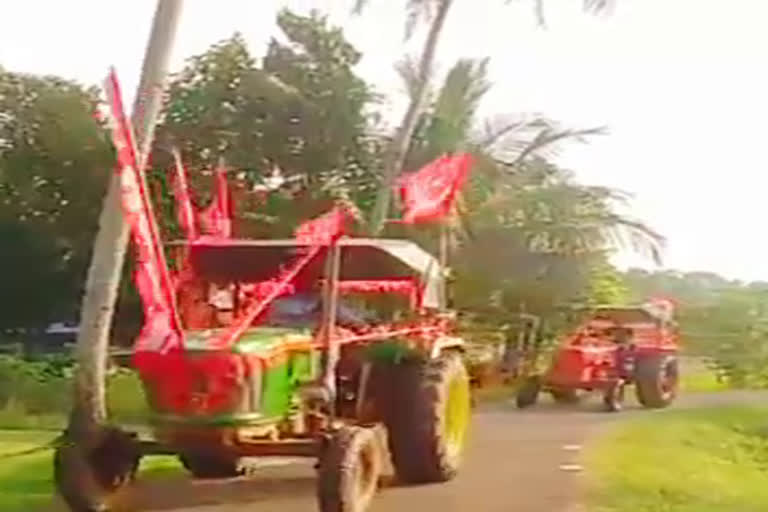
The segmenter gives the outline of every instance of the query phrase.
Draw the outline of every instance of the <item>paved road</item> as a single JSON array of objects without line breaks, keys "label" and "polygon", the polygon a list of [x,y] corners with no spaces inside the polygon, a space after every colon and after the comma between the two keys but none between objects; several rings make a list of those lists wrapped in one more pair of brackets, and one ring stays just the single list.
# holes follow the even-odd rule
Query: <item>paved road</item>
[{"label": "paved road", "polygon": [[[382,489],[369,512],[409,511],[414,510],[449,512],[469,511],[496,512],[520,511],[531,512],[561,512],[574,500],[573,465],[577,463],[580,445],[592,426],[609,421],[613,416],[594,411],[596,404],[588,404],[579,409],[566,410],[543,404],[537,408],[522,412],[515,411],[511,405],[481,409],[475,414],[471,439],[461,473],[454,481],[445,484],[413,487],[391,487]],[[296,463],[266,468],[255,477],[225,481],[194,481],[184,478],[165,482],[150,481],[140,483],[136,493],[139,509],[147,511],[230,512],[248,511],[315,512],[314,473],[310,463]]]},{"label": "paved road", "polygon": [[[654,414],[631,407],[620,415],[598,412],[599,402],[594,400],[575,408],[554,407],[546,401],[535,408],[521,412],[508,405],[479,409],[475,415],[471,440],[461,474],[453,481],[446,484],[415,487],[392,487],[383,489],[376,498],[370,512],[468,512],[572,512],[576,511],[578,463],[581,444],[601,427],[635,414]],[[314,473],[310,463],[294,463],[288,465],[269,467],[253,478],[224,481],[195,481],[180,477],[174,480],[140,482],[135,494],[139,511],[234,512],[248,511],[315,512]],[[676,408],[759,400],[768,402],[768,394],[742,393],[685,396],[676,404]]]}]

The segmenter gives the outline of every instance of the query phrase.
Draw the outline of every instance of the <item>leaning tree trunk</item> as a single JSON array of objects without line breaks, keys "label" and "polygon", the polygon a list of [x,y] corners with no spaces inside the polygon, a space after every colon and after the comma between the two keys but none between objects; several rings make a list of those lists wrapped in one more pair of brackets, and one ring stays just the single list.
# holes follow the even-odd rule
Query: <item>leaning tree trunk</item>
[{"label": "leaning tree trunk", "polygon": [[[117,430],[106,428],[106,369],[111,323],[124,262],[129,232],[121,211],[119,179],[112,175],[99,220],[99,228],[95,241],[85,288],[76,348],[77,367],[74,390],[74,404],[65,436],[66,443],[57,450],[53,460],[58,491],[73,511],[109,510],[110,494],[124,482],[126,476],[131,477],[139,457],[129,437]],[[141,77],[133,107],[133,122],[142,165],[146,163],[162,104],[164,85],[183,0],[158,0],[150,38],[145,55]]]},{"label": "leaning tree trunk", "polygon": [[391,144],[385,156],[381,188],[378,192],[370,224],[370,232],[375,235],[380,234],[389,213],[393,185],[404,164],[419,117],[423,109],[428,91],[428,84],[433,65],[440,36],[453,0],[441,0],[432,23],[420,57],[417,82],[407,110]]}]

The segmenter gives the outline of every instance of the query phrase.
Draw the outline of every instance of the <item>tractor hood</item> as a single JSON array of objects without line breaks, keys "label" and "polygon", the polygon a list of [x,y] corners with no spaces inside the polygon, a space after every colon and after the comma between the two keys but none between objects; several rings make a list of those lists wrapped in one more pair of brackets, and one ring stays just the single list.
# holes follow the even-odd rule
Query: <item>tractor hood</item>
[{"label": "tractor hood", "polygon": [[[274,327],[255,327],[245,332],[232,348],[232,352],[253,355],[259,357],[269,358],[289,347],[295,348],[299,345],[311,345],[312,335],[309,329]],[[209,330],[194,330],[185,332],[185,349],[191,351],[205,351],[210,350],[209,341],[225,329],[211,329]]]}]

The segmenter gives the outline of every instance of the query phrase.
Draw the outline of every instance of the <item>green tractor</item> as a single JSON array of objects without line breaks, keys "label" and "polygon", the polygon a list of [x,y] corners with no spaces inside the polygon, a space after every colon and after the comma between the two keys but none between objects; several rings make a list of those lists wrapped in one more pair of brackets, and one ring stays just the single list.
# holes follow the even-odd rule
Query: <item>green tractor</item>
[{"label": "green tractor", "polygon": [[[57,450],[54,462],[57,489],[73,510],[110,510],[108,503],[130,485],[142,456],[174,454],[195,478],[230,478],[249,472],[248,460],[257,457],[304,457],[317,459],[317,496],[320,512],[364,512],[376,492],[388,456],[400,483],[442,482],[452,479],[460,468],[471,414],[469,377],[462,360],[464,341],[453,333],[455,315],[446,308],[445,266],[414,243],[406,240],[345,237],[343,208],[301,225],[294,239],[258,240],[233,238],[227,228],[215,235],[197,235],[163,248],[127,120],[122,112],[116,78],[107,87],[112,103],[123,207],[136,249],[136,284],[144,306],[145,326],[134,346],[132,361],[141,379],[151,412],[152,436],[145,437],[112,428],[84,460],[68,445]],[[166,249],[175,252],[177,267],[173,273],[165,261]],[[210,217],[225,220],[225,206]],[[182,202],[181,213],[191,209]]]}]

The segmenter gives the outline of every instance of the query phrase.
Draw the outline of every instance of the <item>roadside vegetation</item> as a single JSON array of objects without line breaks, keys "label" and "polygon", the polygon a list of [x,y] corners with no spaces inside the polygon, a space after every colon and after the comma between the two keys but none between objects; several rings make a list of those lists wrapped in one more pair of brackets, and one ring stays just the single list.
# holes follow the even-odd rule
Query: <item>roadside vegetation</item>
[{"label": "roadside vegetation", "polygon": [[669,410],[623,422],[596,442],[585,456],[588,473],[588,512],[760,512],[768,509],[768,488],[765,484],[765,473],[768,465],[768,407],[735,407],[712,408],[683,411]]},{"label": "roadside vegetation", "polygon": [[[52,503],[53,487],[53,470],[51,462],[51,450],[44,449],[23,455],[17,455],[22,452],[44,446],[58,436],[58,432],[47,430],[6,430],[0,429],[0,509],[4,512],[31,512],[40,510]],[[142,475],[156,477],[160,477],[175,474],[181,471],[175,457],[145,457],[140,469]]]}]

